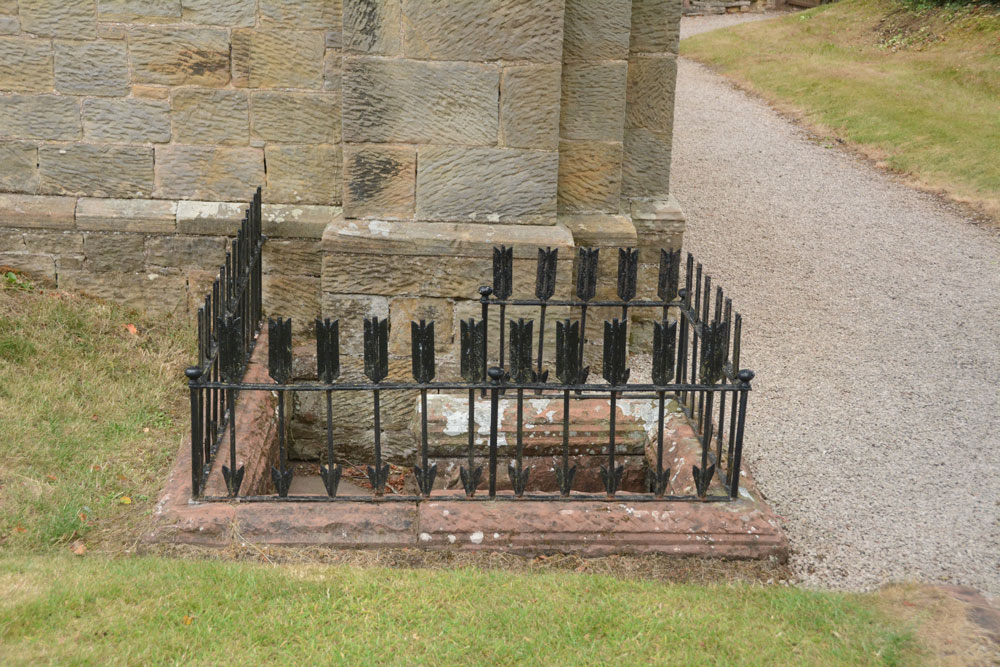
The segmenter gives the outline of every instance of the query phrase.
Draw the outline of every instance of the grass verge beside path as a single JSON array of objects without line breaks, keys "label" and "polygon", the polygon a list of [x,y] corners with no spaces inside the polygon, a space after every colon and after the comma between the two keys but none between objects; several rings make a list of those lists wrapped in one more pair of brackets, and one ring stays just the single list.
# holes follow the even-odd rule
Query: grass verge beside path
[{"label": "grass verge beside path", "polygon": [[681,54],[712,66],[784,111],[794,113],[821,134],[842,139],[886,167],[910,177],[915,184],[969,204],[1000,222],[1000,9],[995,5],[934,7],[888,0],[844,0],[780,18],[705,33],[681,41]]},{"label": "grass verge beside path", "polygon": [[40,557],[0,560],[0,663],[13,664],[44,662],[88,662],[213,664],[269,660],[285,664],[816,664],[898,664],[918,659],[915,643],[905,626],[877,609],[870,596],[819,593],[784,587],[670,585],[572,573],[521,575],[501,572],[362,569],[314,566],[273,567],[242,563],[135,558],[114,560],[100,558]]}]

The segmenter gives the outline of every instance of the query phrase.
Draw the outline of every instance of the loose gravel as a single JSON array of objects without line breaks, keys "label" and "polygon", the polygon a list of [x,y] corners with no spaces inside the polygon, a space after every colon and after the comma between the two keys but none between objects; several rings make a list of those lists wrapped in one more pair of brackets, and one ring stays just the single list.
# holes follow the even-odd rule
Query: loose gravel
[{"label": "loose gravel", "polygon": [[[680,58],[671,189],[687,214],[686,244],[744,315],[744,365],[759,372],[751,395],[746,457],[762,491],[783,519],[793,548],[792,567],[805,585],[864,590],[891,581],[947,582],[974,586],[996,597],[1000,592],[1000,237],[934,196],[918,192],[852,155],[815,137],[696,63]],[[684,34],[708,17],[682,21]]]}]

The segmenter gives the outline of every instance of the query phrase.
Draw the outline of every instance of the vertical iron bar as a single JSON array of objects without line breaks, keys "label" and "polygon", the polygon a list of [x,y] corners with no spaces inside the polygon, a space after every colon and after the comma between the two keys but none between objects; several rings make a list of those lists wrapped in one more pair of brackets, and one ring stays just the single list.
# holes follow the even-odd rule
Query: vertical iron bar
[{"label": "vertical iron bar", "polygon": [[[226,389],[228,407],[228,413],[230,449],[230,471],[238,471],[236,463],[236,436],[235,413],[235,391],[231,388]],[[283,450],[283,440],[284,430],[283,415],[281,399],[281,395],[279,392],[279,427],[283,430],[279,433],[282,439],[280,442]],[[234,488],[230,491],[230,496],[235,497],[237,490],[234,484]]]},{"label": "vertical iron bar", "polygon": [[[712,423],[708,423],[703,426],[702,440],[701,473],[708,478],[709,481],[704,482],[703,491],[700,495],[707,493],[707,487],[711,477],[712,472],[708,465],[708,456],[712,431]],[[711,414],[714,392],[703,392],[707,395],[705,399],[707,412]]]},{"label": "vertical iron bar", "polygon": [[[475,432],[475,390],[470,388],[469,393],[468,428],[468,467],[470,480],[477,480],[474,456]],[[474,496],[477,484],[471,481],[470,482],[471,489],[467,489],[466,493],[469,498]]]},{"label": "vertical iron bar", "polygon": [[[420,390],[421,398],[421,456],[422,470],[425,476],[429,474],[428,429],[427,402],[427,389],[423,388]],[[424,496],[429,498],[431,491],[429,483],[422,491]]]},{"label": "vertical iron bar", "polygon": [[380,390],[376,388],[373,392],[374,412],[374,446],[376,478],[376,482],[373,486],[374,496],[381,497],[384,493],[384,485],[381,472],[383,468],[381,442],[380,405]]},{"label": "vertical iron bar", "polygon": [[563,474],[562,479],[564,482],[561,489],[561,494],[565,497],[569,495],[572,480],[569,465],[569,438],[570,408],[570,390],[565,389],[563,399],[563,420],[562,465]]},{"label": "vertical iron bar", "polygon": [[500,337],[499,342],[499,359],[498,364],[500,368],[504,368],[505,346],[505,312],[506,304],[501,303],[499,307],[500,309],[499,320],[499,333]]},{"label": "vertical iron bar", "polygon": [[[587,303],[583,303],[581,307],[580,329],[579,354],[578,369],[584,368],[584,351],[586,339],[587,311],[588,307]],[[579,389],[576,393],[580,394],[582,393]]]},{"label": "vertical iron bar", "polygon": [[[489,298],[492,293],[492,288],[482,285],[479,289],[482,312],[483,328],[482,367],[482,378],[487,378],[488,362],[488,323],[489,319],[488,315],[488,311],[490,303]],[[486,388],[483,388],[481,397],[486,398]]]},{"label": "vertical iron bar", "polygon": [[663,451],[664,443],[663,439],[664,429],[665,391],[658,391],[658,415],[657,446],[657,482],[654,488],[657,497],[662,497],[664,489],[658,488],[663,475]]},{"label": "vertical iron bar", "polygon": [[515,495],[520,498],[524,491],[522,479],[523,461],[523,389],[519,387],[517,390],[517,417],[516,440],[516,468],[517,480],[515,483]]},{"label": "vertical iron bar", "polygon": [[490,394],[490,429],[489,452],[489,496],[491,500],[496,497],[497,469],[498,408],[499,398],[499,385],[503,376],[503,370],[498,367],[491,367],[488,372],[491,381]]},{"label": "vertical iron bar", "polygon": [[[537,364],[537,381],[542,382],[542,369],[543,359],[544,337],[545,326],[546,304],[542,303],[540,307],[540,319]],[[536,393],[541,394],[543,390],[539,389]]]},{"label": "vertical iron bar", "polygon": [[750,382],[754,376],[754,372],[747,370],[742,370],[739,375],[740,385],[740,391],[738,421],[734,451],[730,485],[730,497],[736,499],[739,494],[739,486],[740,472],[748,395],[750,388]]},{"label": "vertical iron bar", "polygon": [[[616,409],[617,391],[611,390],[610,395],[609,441],[608,462],[608,473],[609,479],[614,479],[616,469],[615,460],[616,419]],[[609,482],[608,497],[614,497],[616,489],[613,482]]]},{"label": "vertical iron bar", "polygon": [[190,392],[191,416],[192,492],[192,497],[199,497],[201,488],[201,478],[203,470],[203,463],[204,443],[202,438],[201,427],[202,418],[200,404],[200,389],[196,384],[201,374],[201,367],[191,367],[186,370]]},{"label": "vertical iron bar", "polygon": [[[742,322],[740,313],[736,313],[734,319],[732,358],[732,369],[733,377],[737,379],[741,369],[739,367],[739,352]],[[728,469],[731,479],[731,471],[733,463],[736,432],[738,406],[738,402],[734,396],[731,409],[728,451],[728,457],[729,464]]]}]

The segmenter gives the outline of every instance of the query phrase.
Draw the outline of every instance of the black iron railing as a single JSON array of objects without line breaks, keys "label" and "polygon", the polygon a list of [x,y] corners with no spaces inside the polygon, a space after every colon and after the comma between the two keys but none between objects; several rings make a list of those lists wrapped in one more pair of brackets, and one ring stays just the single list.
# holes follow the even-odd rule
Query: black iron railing
[{"label": "black iron railing", "polygon": [[[479,289],[483,317],[460,322],[460,380],[436,380],[434,322],[411,322],[412,382],[389,381],[389,320],[375,317],[363,321],[363,369],[367,382],[341,381],[340,322],[316,319],[317,382],[292,382],[292,320],[268,320],[268,371],[273,383],[247,383],[242,380],[260,318],[260,204],[259,191],[210,299],[199,313],[200,364],[188,370],[192,410],[193,494],[204,500],[421,500],[446,493],[433,489],[438,469],[429,454],[427,397],[429,392],[468,392],[468,447],[460,475],[466,498],[494,500],[532,499],[725,500],[738,497],[747,402],[753,372],[740,367],[741,318],[718,286],[712,300],[711,278],[687,255],[683,288],[680,284],[681,252],[661,250],[656,300],[637,300],[638,250],[618,249],[617,300],[597,300],[599,249],[579,249],[574,300],[555,300],[557,250],[539,249],[534,299],[511,299],[514,278],[512,248],[494,248],[492,286]],[[278,392],[278,464],[271,472],[275,495],[239,496],[243,470],[236,457],[235,394],[250,391]],[[290,392],[324,392],[326,400],[326,461],[321,470],[327,496],[289,496],[293,473],[288,461],[286,395]],[[373,459],[366,472],[373,492],[367,496],[338,496],[342,467],[338,465],[333,406],[340,392],[370,392],[374,420]],[[556,468],[558,494],[525,493],[530,470],[523,465],[523,400],[526,392],[563,398],[561,465]],[[382,392],[418,391],[421,403],[419,452],[412,468],[420,495],[385,494],[390,467],[383,457],[381,418]],[[653,399],[657,406],[656,462],[648,470],[647,493],[620,494],[623,468],[616,459],[616,401],[625,396]],[[574,491],[575,468],[570,465],[571,400],[606,396],[610,403],[607,465],[601,467],[604,495]],[[696,495],[667,495],[671,470],[664,465],[665,402],[675,398],[693,425],[701,447],[700,461],[692,467]],[[650,381],[635,382],[629,368],[629,311],[653,311]],[[507,470],[513,492],[499,492],[498,409],[501,394],[516,394],[516,446]],[[585,359],[588,308],[615,307],[622,315],[603,322],[602,380],[592,380]],[[228,433],[228,465],[222,466],[229,497],[202,496],[212,460]],[[546,314],[553,307],[571,315],[555,323],[554,382],[550,382],[545,353]],[[489,446],[484,453],[476,444],[475,410],[477,394],[490,403]],[[507,306],[538,308],[537,347],[534,319],[505,320]],[[488,322],[491,308],[500,310],[494,355],[490,353]],[[485,467],[487,494],[477,493]],[[710,494],[712,479],[718,480],[721,493]]]},{"label": "black iron railing", "polygon": [[[231,460],[235,460],[236,426],[233,416],[238,384],[242,381],[259,332],[262,318],[262,273],[261,252],[264,239],[261,232],[261,189],[258,188],[244,217],[237,235],[226,252],[224,264],[197,314],[198,364],[186,369],[191,395],[192,488],[194,495],[199,495],[209,474],[211,463],[228,432]],[[239,489],[244,469],[231,465],[223,468],[227,486],[232,493]]]}]

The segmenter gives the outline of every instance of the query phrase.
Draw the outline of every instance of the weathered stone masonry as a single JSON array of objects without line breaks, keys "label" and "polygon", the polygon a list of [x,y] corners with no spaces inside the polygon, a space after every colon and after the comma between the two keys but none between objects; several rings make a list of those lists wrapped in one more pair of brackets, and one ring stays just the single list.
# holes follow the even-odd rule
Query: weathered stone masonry
[{"label": "weathered stone masonry", "polygon": [[[656,262],[658,248],[679,245],[684,220],[668,189],[680,0],[0,0],[0,265],[29,270],[65,286],[162,312],[196,308],[224,252],[224,237],[239,223],[239,204],[263,184],[267,226],[265,305],[306,325],[315,316],[391,315],[394,326],[394,354],[405,355],[402,323],[417,316],[436,319],[443,356],[453,353],[457,319],[476,313],[475,297],[494,243],[514,245],[519,274],[531,274],[536,246],[562,248],[560,286],[570,286],[572,250],[578,246],[638,245],[646,271]],[[614,272],[615,256],[602,256],[602,271]]]}]

